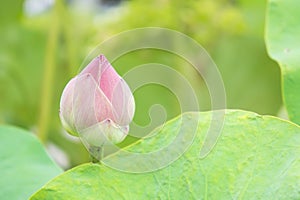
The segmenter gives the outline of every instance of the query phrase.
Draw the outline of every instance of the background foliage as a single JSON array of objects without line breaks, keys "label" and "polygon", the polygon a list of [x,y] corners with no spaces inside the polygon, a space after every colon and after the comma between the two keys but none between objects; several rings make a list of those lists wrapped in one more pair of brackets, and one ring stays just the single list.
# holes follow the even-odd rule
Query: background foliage
[{"label": "background foliage", "polygon": [[[253,1],[241,0],[233,1],[229,0],[173,1],[169,0],[161,1],[156,0],[147,2],[139,0],[121,2],[120,4],[108,5],[107,1],[88,3],[81,3],[77,1],[39,1],[31,1],[14,0],[1,3],[0,38],[0,123],[10,123],[31,130],[37,134],[45,144],[53,143],[66,153],[70,162],[65,167],[70,167],[88,161],[88,156],[86,151],[76,138],[70,138],[63,132],[58,115],[59,103],[61,92],[68,80],[78,72],[83,60],[93,48],[105,39],[116,33],[137,27],[152,26],[166,27],[183,32],[197,41],[206,48],[218,66],[223,78],[226,90],[228,107],[244,109],[256,112],[260,114],[277,114],[281,105],[280,79],[278,66],[267,56],[263,38],[264,15],[266,2],[257,0]],[[112,64],[121,75],[137,65],[149,62],[158,62],[172,67],[182,72],[190,80],[200,100],[200,110],[210,110],[210,101],[208,91],[201,77],[195,76],[192,67],[172,55],[157,51],[146,50],[131,53],[121,57]],[[167,114],[167,119],[171,119],[180,113],[179,106],[174,96],[164,88],[154,85],[149,85],[139,89],[134,94],[137,105],[134,121],[138,124],[145,125],[149,123],[151,118],[148,114],[149,108],[155,103],[162,104]],[[129,137],[123,146],[136,139]],[[31,9],[37,5],[41,5],[42,9]]]},{"label": "background foliage", "polygon": [[[151,1],[91,0],[87,1],[71,0],[66,1],[52,0],[13,0],[1,2],[0,11],[0,168],[0,198],[21,199],[27,198],[36,199],[83,199],[103,198],[131,198],[171,199],[181,197],[211,199],[299,199],[300,190],[299,127],[299,43],[297,39],[300,29],[297,9],[300,5],[298,0],[270,0],[266,2],[258,0],[185,0],[155,0]],[[189,82],[198,98],[201,112],[188,112],[181,115],[180,102],[168,88],[155,84],[144,85],[135,91],[136,111],[130,130],[135,136],[139,131],[136,125],[152,129],[159,125],[156,120],[166,113],[166,123],[151,132],[151,137],[139,139],[130,136],[119,146],[129,151],[107,152],[103,160],[97,164],[87,163],[90,157],[79,139],[65,133],[59,119],[59,102],[62,91],[67,82],[79,72],[101,49],[95,49],[99,43],[118,33],[140,27],[163,27],[182,32],[198,42],[207,50],[217,65],[224,82],[227,98],[227,110],[211,111],[210,95],[204,80],[184,59],[163,51],[148,49],[130,52],[111,62],[118,72],[126,78],[126,73],[138,66],[149,63],[164,64],[181,73]],[[203,149],[210,149],[213,138],[206,136],[212,122],[223,126],[213,150],[205,157],[199,157]],[[183,93],[187,94],[174,74],[154,74],[171,83]],[[137,39],[133,37],[130,41],[121,41],[110,47],[112,51]],[[132,152],[142,155],[152,152],[154,156],[136,160]],[[180,156],[168,166],[160,166],[172,156]],[[225,113],[224,122],[210,117],[218,115]],[[173,40],[175,48],[182,48],[180,41]],[[188,149],[182,149],[184,142],[192,142]],[[160,104],[164,111],[153,109],[155,104]],[[149,171],[139,174],[127,173],[125,169],[133,169],[134,173]],[[270,59],[266,52],[266,45],[269,54],[279,65]],[[283,91],[284,106],[282,104],[280,86]],[[145,78],[145,74],[139,73],[136,77]],[[26,130],[6,125],[13,124]],[[168,148],[177,141],[175,148]],[[118,163],[117,167],[105,166]],[[157,171],[150,171],[153,165]],[[276,115],[289,120],[279,119]],[[285,106],[289,116],[285,115]],[[211,70],[206,66],[207,73]]]}]

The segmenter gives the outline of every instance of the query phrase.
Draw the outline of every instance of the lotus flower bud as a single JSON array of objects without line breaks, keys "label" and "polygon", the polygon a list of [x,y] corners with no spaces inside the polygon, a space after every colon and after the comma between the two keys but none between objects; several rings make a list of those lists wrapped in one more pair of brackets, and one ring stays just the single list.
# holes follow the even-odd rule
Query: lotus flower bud
[{"label": "lotus flower bud", "polygon": [[128,133],[129,129],[129,124],[132,120],[134,113],[135,106],[133,96],[126,82],[119,76],[111,65],[103,55],[100,55],[89,63],[78,75],[69,81],[64,90],[61,98],[60,107],[60,119],[65,129],[71,134],[79,136],[91,146],[101,146],[109,142],[118,143],[124,139]]}]

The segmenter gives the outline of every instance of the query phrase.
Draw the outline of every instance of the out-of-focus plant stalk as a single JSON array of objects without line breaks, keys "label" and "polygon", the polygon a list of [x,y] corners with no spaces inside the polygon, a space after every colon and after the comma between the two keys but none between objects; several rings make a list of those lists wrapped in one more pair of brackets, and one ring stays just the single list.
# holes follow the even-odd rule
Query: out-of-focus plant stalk
[{"label": "out-of-focus plant stalk", "polygon": [[69,75],[72,77],[75,76],[78,71],[73,67],[76,66],[76,44],[74,38],[74,33],[73,33],[75,29],[71,27],[74,25],[74,24],[70,16],[71,16],[71,14],[66,5],[67,4],[61,3],[61,17],[60,19],[62,24],[63,34],[64,38],[66,42],[67,63]]},{"label": "out-of-focus plant stalk", "polygon": [[38,126],[38,130],[37,134],[40,140],[44,143],[47,141],[47,137],[49,126],[49,122],[51,111],[52,100],[53,94],[53,86],[56,64],[56,52],[58,41],[60,23],[59,22],[59,14],[61,7],[62,1],[58,0],[55,3],[54,9],[52,15],[52,20],[49,24],[49,28],[48,39],[46,46],[46,51],[44,67],[43,80],[41,91],[41,97],[40,112]]}]

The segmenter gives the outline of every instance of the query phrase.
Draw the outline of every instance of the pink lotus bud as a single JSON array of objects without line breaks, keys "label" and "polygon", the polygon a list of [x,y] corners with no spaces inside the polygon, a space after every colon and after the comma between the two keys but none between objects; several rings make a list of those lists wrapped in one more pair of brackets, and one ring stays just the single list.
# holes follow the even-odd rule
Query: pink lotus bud
[{"label": "pink lotus bud", "polygon": [[100,146],[108,142],[118,143],[124,139],[129,130],[129,124],[132,120],[134,113],[135,106],[133,96],[127,84],[116,72],[111,65],[103,55],[100,55],[89,63],[81,72],[68,83],[63,92],[60,104],[60,118],[65,129],[71,134],[80,136],[91,146]]}]

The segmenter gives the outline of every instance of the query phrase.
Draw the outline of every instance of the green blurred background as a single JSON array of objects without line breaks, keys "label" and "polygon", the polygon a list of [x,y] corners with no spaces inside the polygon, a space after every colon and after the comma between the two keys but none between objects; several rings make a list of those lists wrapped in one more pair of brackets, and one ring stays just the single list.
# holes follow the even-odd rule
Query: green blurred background
[{"label": "green blurred background", "polygon": [[[122,31],[140,27],[152,26],[169,28],[182,32],[199,42],[209,53],[217,65],[223,78],[226,91],[228,108],[243,109],[263,114],[277,115],[282,104],[280,86],[280,73],[278,65],[268,57],[264,42],[265,1],[257,0],[155,0],[149,1],[135,0],[127,1],[91,0],[87,1],[71,0],[66,1],[44,0],[13,0],[0,2],[0,123],[16,125],[31,130],[42,140],[56,160],[66,169],[89,160],[88,153],[79,140],[67,135],[63,130],[58,116],[60,96],[64,87],[71,77],[75,76],[87,55],[102,41]],[[201,110],[210,110],[210,98],[203,79],[189,65],[173,55],[161,51],[145,50],[132,52],[121,57],[112,63],[121,76],[137,65],[154,62],[167,65],[181,72],[191,83],[198,97]],[[135,91],[136,111],[134,119],[135,123],[145,127],[152,120],[148,113],[150,107],[155,104],[161,104],[165,110],[167,120],[180,114],[180,107],[174,95],[167,89],[158,85],[146,85]],[[122,145],[126,145],[135,140],[129,136]]]}]

